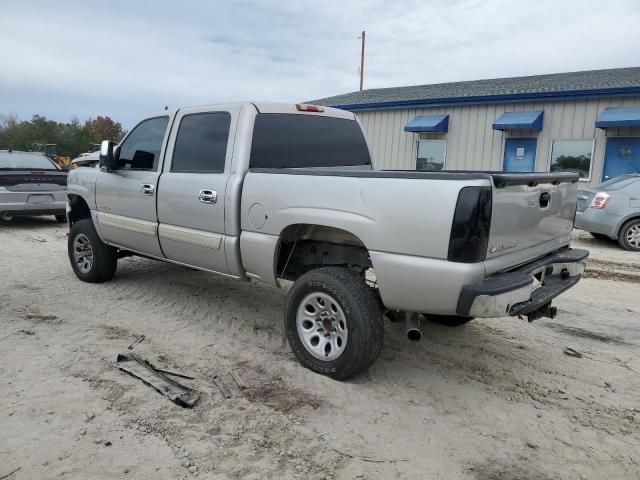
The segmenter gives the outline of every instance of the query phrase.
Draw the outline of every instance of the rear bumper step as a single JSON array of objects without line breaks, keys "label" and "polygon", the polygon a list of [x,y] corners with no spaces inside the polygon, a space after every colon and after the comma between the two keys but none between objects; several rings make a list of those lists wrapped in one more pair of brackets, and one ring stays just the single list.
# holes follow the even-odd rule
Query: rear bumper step
[{"label": "rear bumper step", "polygon": [[461,316],[486,318],[501,317],[507,315],[539,315],[541,310],[548,309],[551,300],[577,283],[585,269],[589,251],[577,249],[569,249],[549,255],[527,264],[512,272],[494,275],[481,282],[463,287],[457,304],[457,314]]}]

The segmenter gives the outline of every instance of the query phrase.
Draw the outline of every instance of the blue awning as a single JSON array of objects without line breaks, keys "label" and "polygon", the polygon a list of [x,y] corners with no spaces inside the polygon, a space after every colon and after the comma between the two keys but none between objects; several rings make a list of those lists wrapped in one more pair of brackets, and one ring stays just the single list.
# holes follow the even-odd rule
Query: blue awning
[{"label": "blue awning", "polygon": [[448,123],[449,115],[428,115],[426,116],[418,116],[415,118],[404,127],[404,130],[408,132],[448,132]]},{"label": "blue awning", "polygon": [[505,112],[493,124],[493,129],[498,130],[508,130],[531,129],[539,131],[542,130],[543,118],[543,111],[523,111],[521,112]]},{"label": "blue awning", "polygon": [[596,121],[596,127],[604,129],[607,128],[640,126],[640,108],[606,108],[598,117]]}]

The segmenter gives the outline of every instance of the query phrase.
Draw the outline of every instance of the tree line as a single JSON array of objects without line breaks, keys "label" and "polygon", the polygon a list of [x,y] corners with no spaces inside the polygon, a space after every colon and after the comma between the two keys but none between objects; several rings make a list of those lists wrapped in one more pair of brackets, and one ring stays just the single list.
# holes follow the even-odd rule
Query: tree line
[{"label": "tree line", "polygon": [[40,115],[34,115],[31,120],[21,121],[14,115],[0,115],[0,149],[10,149],[28,151],[32,149],[34,144],[56,144],[56,154],[63,156],[76,157],[81,153],[89,151],[91,145],[99,143],[103,140],[112,140],[118,143],[126,133],[121,124],[114,121],[108,116],[100,116],[86,120],[83,125],[76,116],[69,123],[57,122]]}]

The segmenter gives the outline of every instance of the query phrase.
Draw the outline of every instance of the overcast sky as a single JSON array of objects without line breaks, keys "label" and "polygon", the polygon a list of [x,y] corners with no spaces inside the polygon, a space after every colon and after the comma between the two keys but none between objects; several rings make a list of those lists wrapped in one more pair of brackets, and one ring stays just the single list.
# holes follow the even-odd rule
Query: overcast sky
[{"label": "overcast sky", "polygon": [[108,115],[130,128],[135,121],[162,108],[245,100],[301,101],[358,90],[359,31],[366,30],[365,88],[385,87],[617,67],[640,66],[640,0],[547,0],[525,1],[501,0],[371,0],[359,2],[346,0],[168,1],[70,1],[0,0],[0,113],[14,113],[24,120],[37,113],[64,122],[76,114],[82,120],[94,115]]}]

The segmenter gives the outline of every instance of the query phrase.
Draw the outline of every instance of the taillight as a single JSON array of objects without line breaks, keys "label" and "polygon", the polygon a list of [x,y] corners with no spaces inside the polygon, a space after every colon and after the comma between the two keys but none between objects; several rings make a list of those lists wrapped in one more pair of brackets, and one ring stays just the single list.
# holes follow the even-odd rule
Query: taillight
[{"label": "taillight", "polygon": [[456,206],[451,230],[448,254],[448,261],[470,263],[484,260],[486,256],[491,224],[492,200],[492,194],[491,187],[470,186],[462,188],[459,193]]},{"label": "taillight", "polygon": [[324,108],[320,106],[307,104],[296,104],[296,108],[298,111],[315,112],[324,112]]},{"label": "taillight", "polygon": [[597,192],[590,205],[590,208],[602,209],[606,207],[610,199],[610,195],[604,192]]}]

